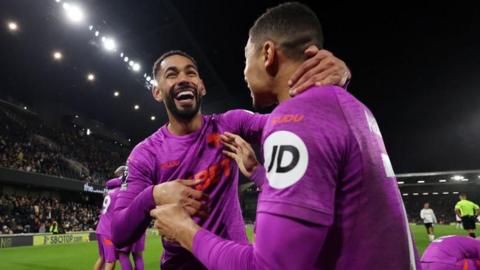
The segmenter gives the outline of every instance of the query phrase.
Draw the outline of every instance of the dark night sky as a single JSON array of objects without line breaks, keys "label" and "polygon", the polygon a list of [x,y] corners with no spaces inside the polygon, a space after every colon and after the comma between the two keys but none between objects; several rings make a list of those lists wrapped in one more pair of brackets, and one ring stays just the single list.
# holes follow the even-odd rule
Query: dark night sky
[{"label": "dark night sky", "polygon": [[[379,5],[341,2],[301,1],[312,7],[319,16],[324,27],[326,48],[345,61],[352,70],[353,77],[349,90],[372,110],[378,121],[396,173],[426,171],[476,169],[480,167],[480,9],[465,5],[441,4],[436,1],[386,3]],[[88,31],[65,23],[61,8],[53,1],[5,0],[0,2],[0,14],[3,27],[7,19],[16,19],[21,25],[21,31],[13,35],[3,28],[0,33],[0,59],[2,59],[0,97],[10,97],[34,108],[55,108],[65,106],[86,117],[100,120],[137,141],[153,132],[165,120],[162,106],[152,101],[147,90],[143,86],[142,76],[132,74],[120,60],[103,52],[95,43]],[[157,56],[168,49],[178,48],[189,51],[201,62],[209,91],[205,112],[218,112],[230,107],[239,106],[250,108],[249,93],[243,81],[243,48],[247,38],[248,29],[259,14],[279,1],[165,1],[88,0],[79,2],[89,10],[89,21],[115,36],[131,55],[139,59],[147,72]],[[62,63],[53,63],[50,58],[51,49],[61,48],[66,56]],[[84,75],[89,70],[96,72],[98,79],[93,86],[85,82]],[[112,89],[121,89],[121,99],[113,99]],[[142,112],[132,112],[133,103],[141,104]],[[147,118],[155,113],[161,120],[153,122]]]}]

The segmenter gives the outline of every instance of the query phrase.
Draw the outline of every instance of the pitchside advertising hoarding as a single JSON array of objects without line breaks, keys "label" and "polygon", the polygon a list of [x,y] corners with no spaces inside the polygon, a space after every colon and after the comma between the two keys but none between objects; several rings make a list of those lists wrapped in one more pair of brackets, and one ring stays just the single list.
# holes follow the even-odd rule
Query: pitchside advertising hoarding
[{"label": "pitchside advertising hoarding", "polygon": [[83,243],[97,240],[94,232],[77,232],[79,233],[55,234],[28,234],[6,235],[0,235],[0,248],[4,248],[24,246],[34,246],[57,245],[66,244]]}]

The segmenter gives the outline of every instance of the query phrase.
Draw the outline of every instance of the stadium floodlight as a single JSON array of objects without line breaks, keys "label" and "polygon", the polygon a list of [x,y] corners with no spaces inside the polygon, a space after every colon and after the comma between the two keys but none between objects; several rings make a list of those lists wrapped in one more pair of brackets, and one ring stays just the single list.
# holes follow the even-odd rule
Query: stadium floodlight
[{"label": "stadium floodlight", "polygon": [[157,84],[156,80],[152,79],[151,78],[150,83],[152,86],[157,86]]},{"label": "stadium floodlight", "polygon": [[24,110],[28,110],[27,106],[24,106]]},{"label": "stadium floodlight", "polygon": [[99,36],[99,31],[95,31],[94,35],[97,37]]},{"label": "stadium floodlight", "polygon": [[459,194],[459,192],[453,192],[453,194]]},{"label": "stadium floodlight", "polygon": [[95,75],[93,73],[89,73],[88,75],[87,73],[87,80],[90,81],[94,81],[95,79]]},{"label": "stadium floodlight", "polygon": [[439,181],[438,179],[438,182],[443,183],[448,182],[444,179],[440,179]]},{"label": "stadium floodlight", "polygon": [[450,178],[455,181],[460,181],[464,179],[464,177],[460,175],[455,175]]},{"label": "stadium floodlight", "polygon": [[93,29],[93,25],[89,25],[89,30],[92,31]]},{"label": "stadium floodlight", "polygon": [[404,193],[401,195],[405,196],[408,196],[408,193]]},{"label": "stadium floodlight", "polygon": [[109,37],[102,37],[102,40],[104,48],[108,51],[115,51],[117,46],[115,40],[113,38]]},{"label": "stadium floodlight", "polygon": [[429,195],[429,193],[425,192],[426,193],[422,193],[422,195]]},{"label": "stadium floodlight", "polygon": [[125,61],[123,62],[128,62],[129,60],[129,59],[126,55],[123,60]]},{"label": "stadium floodlight", "polygon": [[64,2],[63,7],[66,12],[66,15],[68,19],[74,23],[78,23],[82,22],[85,18],[85,15],[83,11],[78,5],[69,3],[65,3]]},{"label": "stadium floodlight", "polygon": [[438,195],[438,192],[433,192],[432,195]]},{"label": "stadium floodlight", "polygon": [[150,118],[151,121],[155,121],[156,117],[152,115]]},{"label": "stadium floodlight", "polygon": [[413,196],[418,196],[420,194],[418,193],[413,193]]},{"label": "stadium floodlight", "polygon": [[63,57],[62,53],[58,51],[54,51],[52,55],[53,55],[54,60],[58,61],[62,59]]},{"label": "stadium floodlight", "polygon": [[418,180],[417,183],[425,183],[425,181],[423,180]]},{"label": "stadium floodlight", "polygon": [[406,182],[402,181],[398,181],[399,186],[400,184],[404,184]]},{"label": "stadium floodlight", "polygon": [[130,60],[128,64],[129,64],[130,67],[134,67],[132,66],[136,63],[132,60]]},{"label": "stadium floodlight", "polygon": [[140,108],[140,106],[136,104],[134,106],[134,110],[139,110]]},{"label": "stadium floodlight", "polygon": [[86,133],[87,136],[91,135],[92,132],[91,131],[89,128],[87,128]]},{"label": "stadium floodlight", "polygon": [[128,139],[128,142],[131,142],[131,139]]},{"label": "stadium floodlight", "polygon": [[148,76],[147,75],[146,80],[150,82],[151,78],[152,77]]},{"label": "stadium floodlight", "polygon": [[54,0],[58,3],[60,3],[62,1],[60,0]]},{"label": "stadium floodlight", "polygon": [[9,31],[14,32],[18,31],[19,28],[17,23],[12,21],[11,21],[7,23],[7,28],[8,26]]},{"label": "stadium floodlight", "polygon": [[447,195],[450,193],[448,192],[444,192],[441,194]]},{"label": "stadium floodlight", "polygon": [[78,115],[74,115],[76,116],[74,117],[78,119],[80,117]]},{"label": "stadium floodlight", "polygon": [[113,95],[116,97],[118,97],[120,93],[117,91],[115,91]]},{"label": "stadium floodlight", "polygon": [[122,59],[124,55],[123,51],[121,54],[120,52],[120,56]]},{"label": "stadium floodlight", "polygon": [[134,63],[132,67],[132,70],[136,72],[140,71],[141,67],[139,64],[140,63]]}]

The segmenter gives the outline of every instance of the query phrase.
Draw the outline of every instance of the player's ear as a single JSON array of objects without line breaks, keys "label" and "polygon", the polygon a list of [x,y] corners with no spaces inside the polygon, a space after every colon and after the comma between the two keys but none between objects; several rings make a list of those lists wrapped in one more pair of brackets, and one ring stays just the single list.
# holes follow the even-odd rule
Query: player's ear
[{"label": "player's ear", "polygon": [[278,53],[273,42],[271,41],[266,41],[263,45],[262,50],[262,54],[264,65],[266,70],[271,76],[275,76],[277,74],[278,70],[278,63],[277,56],[278,58]]},{"label": "player's ear", "polygon": [[200,93],[202,97],[206,95],[206,90],[203,80],[200,79],[199,83],[199,87]]},{"label": "player's ear", "polygon": [[161,102],[162,102],[164,98],[163,95],[162,91],[158,88],[160,87],[154,85],[153,87],[152,85],[152,95],[156,101]]}]

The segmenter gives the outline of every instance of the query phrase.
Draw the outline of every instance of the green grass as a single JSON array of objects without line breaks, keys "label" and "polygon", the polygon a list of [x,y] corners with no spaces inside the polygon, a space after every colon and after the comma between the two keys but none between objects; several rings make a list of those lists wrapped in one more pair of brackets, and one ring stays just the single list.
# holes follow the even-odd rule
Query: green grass
[{"label": "green grass", "polygon": [[[91,269],[97,257],[97,243],[95,242],[75,244],[50,246],[32,247],[23,247],[0,249],[0,261],[1,269],[13,269],[17,270],[30,269],[43,270],[41,269],[56,270],[64,270]],[[158,269],[162,247],[158,236],[151,236],[147,238],[144,256],[145,265],[145,269]],[[412,225],[412,231],[415,237],[418,250],[422,254],[428,244],[428,239],[423,226]],[[465,230],[457,230],[454,226],[444,225],[435,226],[435,232],[437,236],[456,234],[462,235],[466,235]],[[250,238],[252,233],[250,227],[247,231]],[[118,265],[116,269],[121,269]],[[480,231],[477,230],[478,235]]]}]

